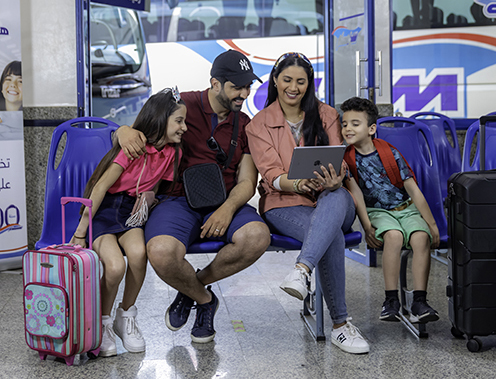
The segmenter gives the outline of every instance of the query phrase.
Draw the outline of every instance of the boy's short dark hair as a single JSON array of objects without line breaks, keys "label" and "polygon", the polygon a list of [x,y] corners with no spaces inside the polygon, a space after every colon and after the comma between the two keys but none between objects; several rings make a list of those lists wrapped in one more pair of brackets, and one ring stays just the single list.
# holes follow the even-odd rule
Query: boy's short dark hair
[{"label": "boy's short dark hair", "polygon": [[352,97],[344,102],[340,107],[343,113],[349,111],[366,112],[368,121],[368,126],[376,123],[379,116],[378,110],[375,104],[368,99],[356,97]]}]

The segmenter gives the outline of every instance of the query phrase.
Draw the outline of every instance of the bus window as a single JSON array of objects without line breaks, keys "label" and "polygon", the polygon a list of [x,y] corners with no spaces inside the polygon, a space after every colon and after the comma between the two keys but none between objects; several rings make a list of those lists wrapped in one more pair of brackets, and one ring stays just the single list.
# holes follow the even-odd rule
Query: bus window
[{"label": "bus window", "polygon": [[279,56],[289,51],[297,51],[306,55],[314,66],[316,94],[320,100],[325,100],[324,83],[324,34],[323,0],[207,0],[197,1],[161,0],[151,0],[150,12],[140,12],[146,39],[147,52],[149,59],[153,94],[170,85],[177,85],[180,91],[202,90],[210,85],[209,81],[211,65],[216,56],[226,50],[235,49],[244,53],[250,60],[257,75],[262,79],[263,83],[256,81],[252,85],[250,94],[243,106],[243,111],[251,116],[263,109],[267,95],[268,80],[271,69]]},{"label": "bus window", "polygon": [[92,77],[92,116],[104,117],[120,124],[132,124],[140,109],[151,93],[151,87],[143,33],[137,12],[121,8],[92,4],[90,15],[90,34]]},{"label": "bus window", "polygon": [[150,12],[141,12],[147,42],[170,42],[226,39],[318,34],[323,32],[323,0],[312,1],[304,0],[291,1],[287,0],[208,0],[202,1],[152,0]]},{"label": "bus window", "polygon": [[483,12],[483,5],[471,0],[393,0],[393,30],[400,30],[438,28],[471,26],[496,25],[494,18],[487,18]]},{"label": "bus window", "polygon": [[[476,119],[495,110],[493,98],[496,87],[496,52],[494,48],[496,44],[496,19],[486,17],[493,9],[487,0],[393,0],[393,23],[396,18],[396,29],[393,33],[392,78],[394,111],[408,117],[417,112],[434,111],[455,119],[459,126],[470,125],[463,119]],[[486,12],[481,4],[487,4]]]}]

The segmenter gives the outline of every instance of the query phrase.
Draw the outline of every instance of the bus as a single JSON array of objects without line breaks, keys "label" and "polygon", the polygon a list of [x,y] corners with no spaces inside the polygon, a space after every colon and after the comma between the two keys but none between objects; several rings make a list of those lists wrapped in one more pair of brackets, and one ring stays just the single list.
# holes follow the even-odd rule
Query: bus
[{"label": "bus", "polygon": [[496,92],[496,18],[496,7],[490,7],[494,1],[446,0],[393,0],[393,70],[392,74],[393,92],[392,100],[395,111],[407,117],[419,111],[435,111],[455,119],[461,127],[469,125],[473,120],[496,110],[494,99]]},{"label": "bus", "polygon": [[[317,96],[324,101],[324,0],[206,0],[198,1],[152,0],[150,13],[141,12],[150,63],[152,91],[156,92],[165,87],[177,84],[181,91],[200,90],[208,87],[211,62],[219,53],[231,48],[244,52],[252,62],[255,72],[265,83],[253,83],[251,94],[242,109],[251,116],[263,108],[266,96],[267,80],[275,60],[282,54],[289,51],[301,51],[312,61],[315,70]],[[459,120],[475,119],[496,109],[492,96],[496,89],[496,25],[492,0],[392,0],[391,20],[392,24],[392,101],[395,114],[406,116],[422,111],[434,111]],[[344,37],[351,39],[346,43],[353,43],[354,33],[337,33],[339,24],[331,35],[341,43]]]},{"label": "bus", "polygon": [[144,36],[139,15],[136,11],[127,9],[91,3],[90,12],[90,42],[92,78],[92,115],[105,118],[120,124],[132,125],[137,115],[152,92],[149,69]]}]

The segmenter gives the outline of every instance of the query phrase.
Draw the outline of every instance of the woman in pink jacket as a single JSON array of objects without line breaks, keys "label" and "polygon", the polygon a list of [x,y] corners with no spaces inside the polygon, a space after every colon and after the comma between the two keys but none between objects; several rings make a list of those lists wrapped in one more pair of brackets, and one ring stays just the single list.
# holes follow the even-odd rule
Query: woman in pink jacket
[{"label": "woman in pink jacket", "polygon": [[294,269],[285,279],[280,287],[289,294],[302,300],[307,296],[306,279],[318,264],[322,289],[334,326],[331,336],[332,343],[349,353],[369,353],[369,346],[356,327],[349,322],[345,298],[345,265],[344,252],[345,246],[344,233],[350,229],[355,217],[355,206],[351,194],[341,186],[345,173],[344,167],[321,166],[323,175],[316,174],[315,179],[287,179],[293,148],[297,146],[332,145],[342,144],[341,128],[337,111],[328,105],[321,102],[315,97],[314,72],[310,61],[302,54],[293,52],[282,55],[275,64],[270,74],[267,100],[264,109],[257,114],[246,128],[252,157],[262,177],[262,186],[259,210],[270,228],[278,233],[294,237],[304,243]]}]

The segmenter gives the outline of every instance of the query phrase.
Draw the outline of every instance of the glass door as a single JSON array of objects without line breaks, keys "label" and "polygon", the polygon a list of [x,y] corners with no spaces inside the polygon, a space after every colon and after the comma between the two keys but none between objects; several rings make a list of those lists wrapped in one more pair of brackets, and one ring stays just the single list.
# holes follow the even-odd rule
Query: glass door
[{"label": "glass door", "polygon": [[390,51],[391,47],[389,2],[375,2],[371,0],[326,0],[326,72],[330,72],[328,83],[326,82],[327,102],[338,109],[340,104],[350,97],[357,96],[367,98],[377,103],[390,104]]}]

